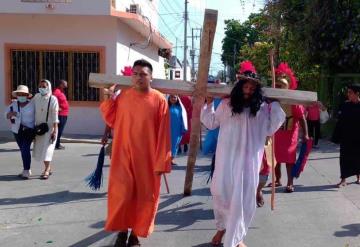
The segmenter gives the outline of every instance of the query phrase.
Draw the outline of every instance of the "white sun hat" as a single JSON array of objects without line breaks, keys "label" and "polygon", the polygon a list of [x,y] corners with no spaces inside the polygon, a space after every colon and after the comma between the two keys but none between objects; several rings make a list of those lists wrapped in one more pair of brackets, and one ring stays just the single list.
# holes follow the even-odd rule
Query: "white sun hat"
[{"label": "white sun hat", "polygon": [[16,90],[12,92],[12,96],[15,97],[17,96],[17,93],[24,93],[28,94],[29,97],[33,96],[31,95],[33,94],[29,93],[29,88],[27,86],[23,85],[18,85],[17,89]]}]

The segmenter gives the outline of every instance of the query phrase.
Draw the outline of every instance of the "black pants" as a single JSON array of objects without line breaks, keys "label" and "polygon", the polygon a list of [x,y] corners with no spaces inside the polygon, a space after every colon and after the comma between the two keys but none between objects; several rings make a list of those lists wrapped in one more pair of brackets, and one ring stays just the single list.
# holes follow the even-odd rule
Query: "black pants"
[{"label": "black pants", "polygon": [[21,127],[16,135],[14,132],[14,136],[21,153],[22,160],[23,164],[23,169],[25,170],[29,170],[31,166],[31,154],[30,147],[33,140],[33,138],[26,135],[24,133]]},{"label": "black pants", "polygon": [[309,135],[309,137],[312,137],[314,141],[314,145],[317,145],[320,137],[320,120],[307,120]]},{"label": "black pants", "polygon": [[56,144],[56,148],[59,148],[60,144],[60,139],[62,135],[63,131],[67,121],[67,116],[58,116],[59,120],[58,129],[58,134]]}]

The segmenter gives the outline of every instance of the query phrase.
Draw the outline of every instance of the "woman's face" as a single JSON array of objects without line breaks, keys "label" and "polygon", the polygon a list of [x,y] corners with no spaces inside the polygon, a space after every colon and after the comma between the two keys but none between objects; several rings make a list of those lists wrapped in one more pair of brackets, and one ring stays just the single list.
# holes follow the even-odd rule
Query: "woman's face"
[{"label": "woman's face", "polygon": [[48,84],[45,82],[40,82],[39,87],[40,88],[48,88]]},{"label": "woman's face", "polygon": [[177,102],[177,97],[174,95],[170,95],[169,98],[170,103],[172,104],[176,104]]},{"label": "woman's face", "polygon": [[354,103],[359,101],[359,92],[356,92],[351,89],[348,89],[347,92],[347,96],[349,100],[350,101]]}]

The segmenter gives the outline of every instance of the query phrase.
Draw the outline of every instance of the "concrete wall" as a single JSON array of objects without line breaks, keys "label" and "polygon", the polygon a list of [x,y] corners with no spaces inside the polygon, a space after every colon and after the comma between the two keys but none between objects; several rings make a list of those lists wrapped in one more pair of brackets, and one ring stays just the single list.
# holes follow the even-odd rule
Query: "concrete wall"
[{"label": "concrete wall", "polygon": [[0,0],[0,13],[19,14],[54,14],[77,15],[110,15],[111,5],[111,0],[74,0],[70,3],[52,3],[53,9],[45,8],[49,3],[25,2],[21,2],[21,0]]},{"label": "concrete wall", "polygon": [[[4,58],[4,43],[30,44],[80,46],[101,46],[105,47],[105,73],[120,74],[122,68],[126,65],[131,65],[136,59],[143,58],[151,62],[154,68],[154,77],[161,78],[165,78],[164,65],[164,59],[157,55],[158,48],[152,45],[145,49],[137,47],[132,47],[129,55],[129,44],[136,41],[143,42],[145,38],[134,32],[134,31],[114,17],[89,16],[85,16],[35,15],[4,15],[0,15],[0,113],[5,112],[5,83]],[[68,122],[64,132],[66,134],[103,134],[104,125],[97,106],[71,106]],[[8,130],[8,123],[5,121],[0,121],[0,131]]]},{"label": "concrete wall", "polygon": [[[131,66],[135,60],[142,59],[142,58],[148,60],[152,64],[153,68],[153,77],[158,78],[165,79],[164,58],[158,56],[158,47],[151,44],[145,48],[144,46],[146,39],[131,31],[129,27],[120,21],[117,22],[119,32],[117,36],[117,74],[121,74],[121,70],[126,66]],[[138,42],[139,44],[130,47],[129,49],[130,43],[135,43],[133,42]],[[124,35],[125,32],[129,35]]]},{"label": "concrete wall", "polygon": [[[4,43],[37,44],[51,45],[88,46],[104,46],[106,50],[105,55],[105,69],[107,73],[116,73],[116,53],[114,52],[116,49],[116,19],[112,17],[89,17],[61,16],[27,15],[0,15],[0,90],[0,113],[4,112],[5,108],[5,95],[4,54]],[[72,106],[68,122],[65,133],[88,134],[100,134],[103,130],[104,125],[102,121],[97,107],[76,107]],[[9,125],[4,121],[0,121],[0,130],[7,130]]]}]

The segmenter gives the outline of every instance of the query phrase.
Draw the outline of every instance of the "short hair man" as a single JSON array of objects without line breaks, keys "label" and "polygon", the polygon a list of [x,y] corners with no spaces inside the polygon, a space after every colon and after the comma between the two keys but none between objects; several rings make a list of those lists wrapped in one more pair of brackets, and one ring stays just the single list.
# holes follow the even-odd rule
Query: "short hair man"
[{"label": "short hair man", "polygon": [[[132,79],[133,87],[123,90],[118,94],[103,102],[100,107],[102,115],[107,125],[114,130],[111,164],[108,192],[108,215],[105,230],[119,232],[115,245],[116,247],[140,246],[138,237],[148,237],[154,228],[154,219],[156,214],[159,198],[161,174],[170,172],[171,166],[169,109],[167,102],[163,94],[156,90],[151,88],[152,73],[153,69],[151,64],[145,60],[138,60],[133,63]],[[132,230],[128,238],[128,229]]]}]

